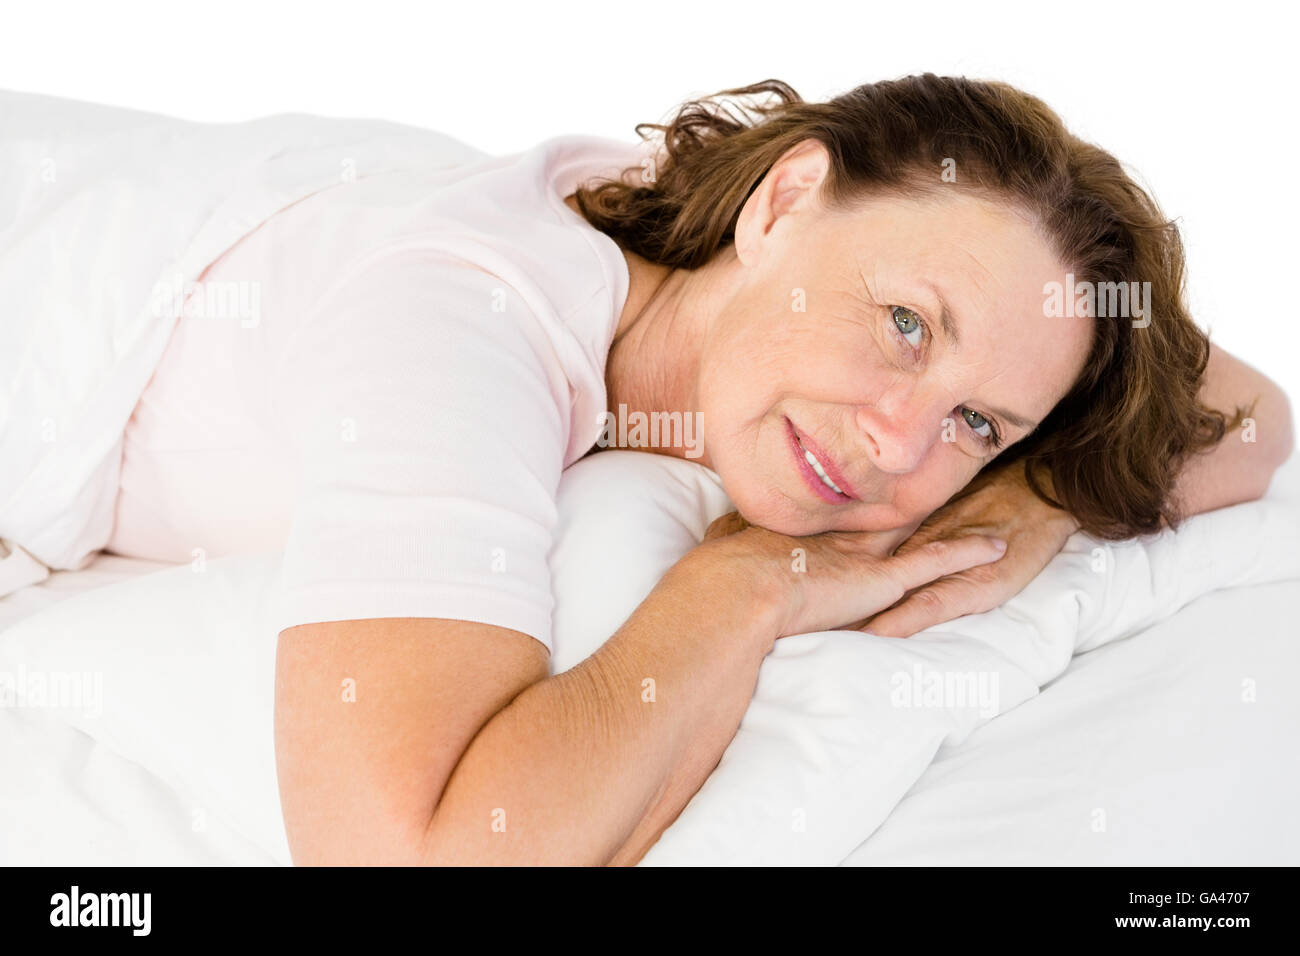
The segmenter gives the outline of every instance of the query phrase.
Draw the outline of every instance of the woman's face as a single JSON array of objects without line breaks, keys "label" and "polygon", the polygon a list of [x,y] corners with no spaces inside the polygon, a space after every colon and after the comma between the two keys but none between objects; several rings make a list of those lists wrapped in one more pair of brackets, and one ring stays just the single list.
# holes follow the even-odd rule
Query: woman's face
[{"label": "woman's face", "polygon": [[825,174],[826,152],[811,141],[787,153],[750,197],[737,223],[733,291],[708,324],[696,388],[707,457],[741,514],[751,522],[795,536],[833,530],[881,531],[914,526],[952,497],[1004,448],[1026,437],[1068,391],[1085,364],[1090,344],[1091,318],[1044,318],[1044,284],[1063,281],[1066,270],[1028,220],[1013,210],[953,188],[923,200],[881,197],[846,211],[830,211],[818,198],[816,186]]}]

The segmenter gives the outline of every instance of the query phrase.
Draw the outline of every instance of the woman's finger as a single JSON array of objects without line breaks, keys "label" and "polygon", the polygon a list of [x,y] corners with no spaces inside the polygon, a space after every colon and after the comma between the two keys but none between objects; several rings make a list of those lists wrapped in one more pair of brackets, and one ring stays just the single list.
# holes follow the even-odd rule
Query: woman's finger
[{"label": "woman's finger", "polygon": [[933,626],[973,613],[979,613],[990,608],[981,607],[981,589],[972,582],[958,577],[949,577],[937,581],[916,591],[895,606],[874,616],[862,627],[862,631],[876,636],[906,638]]},{"label": "woman's finger", "polygon": [[1003,540],[982,535],[971,535],[958,538],[932,542],[905,554],[898,554],[886,561],[884,570],[901,588],[900,595],[951,574],[998,560],[1005,554],[1006,544]]}]

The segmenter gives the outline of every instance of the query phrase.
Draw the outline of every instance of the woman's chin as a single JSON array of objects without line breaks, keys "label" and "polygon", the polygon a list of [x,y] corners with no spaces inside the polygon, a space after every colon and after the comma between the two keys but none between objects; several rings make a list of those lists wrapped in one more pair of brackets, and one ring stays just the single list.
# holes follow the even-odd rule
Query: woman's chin
[{"label": "woman's chin", "polygon": [[924,518],[906,520],[892,509],[882,509],[875,514],[846,510],[826,513],[811,513],[795,506],[788,500],[774,501],[760,497],[749,502],[730,495],[734,508],[748,524],[759,526],[773,532],[794,537],[801,537],[830,532],[865,533],[896,537],[900,542],[911,534]]},{"label": "woman's chin", "polygon": [[797,537],[807,536],[833,530],[827,517],[809,513],[800,509],[787,499],[777,499],[761,494],[748,497],[742,493],[734,494],[728,490],[728,494],[736,510],[746,522],[779,534]]},{"label": "woman's chin", "polygon": [[718,471],[723,487],[735,509],[747,523],[784,535],[800,537],[834,531],[849,532],[890,533],[915,524],[891,504],[869,504],[859,501],[838,505],[820,502],[811,492],[806,493],[806,501],[794,496],[803,489],[788,490],[759,487],[746,475],[740,482],[732,481],[728,472]]}]

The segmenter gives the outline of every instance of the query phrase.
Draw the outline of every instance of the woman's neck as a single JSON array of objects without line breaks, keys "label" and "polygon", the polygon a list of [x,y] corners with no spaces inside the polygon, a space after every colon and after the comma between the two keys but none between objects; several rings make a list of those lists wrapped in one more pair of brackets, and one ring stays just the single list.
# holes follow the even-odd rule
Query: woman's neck
[{"label": "woman's neck", "polygon": [[697,441],[701,431],[698,385],[711,318],[718,313],[727,293],[729,279],[733,274],[734,251],[728,248],[703,267],[693,270],[675,269],[653,263],[624,249],[630,276],[629,295],[615,332],[606,366],[607,409],[616,419],[634,413],[680,415],[686,434],[698,436],[692,446],[677,441],[648,448],[653,452],[696,460],[709,466],[709,458]]},{"label": "woman's neck", "polygon": [[[629,250],[622,249],[629,273],[629,291],[610,346],[606,367],[607,411],[618,421],[620,415],[666,413],[693,417],[693,435],[700,435],[698,391],[701,360],[712,317],[718,314],[729,297],[737,274],[738,261],[733,247],[727,247],[701,268],[686,270],[656,264]],[[709,466],[707,451],[671,444],[649,447],[649,451],[693,459]],[[575,212],[582,213],[572,195],[564,200]]]}]

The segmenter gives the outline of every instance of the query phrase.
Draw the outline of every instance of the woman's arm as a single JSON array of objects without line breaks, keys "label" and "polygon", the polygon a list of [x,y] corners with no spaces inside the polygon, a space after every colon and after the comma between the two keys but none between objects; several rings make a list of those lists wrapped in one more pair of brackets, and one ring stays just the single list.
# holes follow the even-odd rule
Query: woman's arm
[{"label": "woman's arm", "polygon": [[1180,473],[1175,489],[1175,499],[1188,516],[1260,498],[1266,492],[1274,472],[1290,456],[1294,443],[1294,426],[1289,401],[1282,389],[1265,376],[1213,344],[1199,399],[1208,406],[1231,416],[1235,406],[1255,405],[1249,417],[1251,426],[1230,430],[1221,442],[1212,449],[1189,459]]},{"label": "woman's arm", "polygon": [[[671,823],[716,765],[750,702],[762,659],[782,635],[845,625],[896,601],[908,589],[1001,554],[984,537],[947,541],[898,557],[881,557],[883,538],[867,534],[790,539],[756,527],[707,541],[674,565],[621,629],[592,656],[570,671],[547,678],[544,646],[519,632],[483,624],[433,619],[370,620],[301,625],[281,633],[277,665],[276,746],[282,804],[293,860],[300,864],[578,864],[635,863]],[[805,550],[806,572],[792,569],[791,550]]]},{"label": "woman's arm", "polygon": [[693,561],[676,565],[618,633],[581,665],[548,679],[544,645],[521,633],[485,624],[429,619],[351,621],[297,626],[281,634],[277,667],[276,746],[283,809],[293,857],[297,864],[603,864],[637,831],[643,854],[716,765],[751,698],[760,663],[778,634],[772,590],[715,562]]},{"label": "woman's arm", "polygon": [[[435,864],[582,864],[635,863],[673,820],[716,765],[751,700],[760,664],[779,634],[779,607],[759,578],[715,562],[692,559],[675,565],[617,633],[576,668],[529,686],[485,725],[468,747],[446,784],[422,843],[421,862]],[[489,825],[495,808],[503,809],[507,831],[495,833]]]}]

